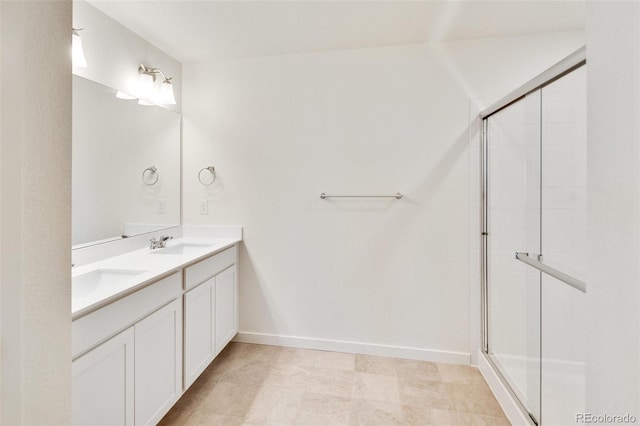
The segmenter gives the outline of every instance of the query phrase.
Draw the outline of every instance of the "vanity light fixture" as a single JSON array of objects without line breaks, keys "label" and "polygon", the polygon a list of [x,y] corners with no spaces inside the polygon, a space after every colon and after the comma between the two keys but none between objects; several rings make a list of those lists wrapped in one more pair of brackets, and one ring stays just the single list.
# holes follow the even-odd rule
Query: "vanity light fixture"
[{"label": "vanity light fixture", "polygon": [[[172,77],[167,77],[160,68],[153,68],[140,64],[138,69],[139,77],[139,95],[139,104],[144,105],[152,105],[156,103],[164,105],[172,105],[176,104],[172,83]],[[161,84],[159,94],[156,90],[155,86],[156,74],[160,74],[162,76],[163,80]]]},{"label": "vanity light fixture", "polygon": [[86,59],[84,55],[81,38],[78,31],[82,31],[82,28],[77,29],[72,27],[72,67],[83,68],[87,67]]}]

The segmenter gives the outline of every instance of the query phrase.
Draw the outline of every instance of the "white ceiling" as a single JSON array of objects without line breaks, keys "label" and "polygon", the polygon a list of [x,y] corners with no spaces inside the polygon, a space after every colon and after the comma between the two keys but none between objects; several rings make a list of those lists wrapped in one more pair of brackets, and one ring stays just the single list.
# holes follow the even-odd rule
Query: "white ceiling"
[{"label": "white ceiling", "polygon": [[520,34],[584,29],[584,2],[580,1],[363,1],[275,1],[149,0],[138,1],[122,0],[89,0],[93,5],[169,54],[182,62],[264,56],[395,45],[445,40],[455,40]]}]

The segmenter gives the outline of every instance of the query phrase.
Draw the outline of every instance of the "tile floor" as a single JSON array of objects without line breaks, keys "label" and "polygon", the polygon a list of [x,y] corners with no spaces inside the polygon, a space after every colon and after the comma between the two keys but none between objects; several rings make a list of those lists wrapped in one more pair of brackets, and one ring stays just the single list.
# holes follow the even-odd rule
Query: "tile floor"
[{"label": "tile floor", "polygon": [[375,425],[510,425],[477,368],[465,366],[380,357],[237,343],[231,343],[214,361],[163,419],[160,425]]}]

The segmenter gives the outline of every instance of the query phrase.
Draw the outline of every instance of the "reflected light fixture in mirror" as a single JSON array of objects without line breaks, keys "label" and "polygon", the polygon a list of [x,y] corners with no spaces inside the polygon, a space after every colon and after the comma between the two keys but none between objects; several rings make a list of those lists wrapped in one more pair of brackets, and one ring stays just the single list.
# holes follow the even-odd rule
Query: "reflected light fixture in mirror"
[{"label": "reflected light fixture in mirror", "polygon": [[82,31],[82,28],[76,29],[72,27],[72,67],[83,68],[87,67],[86,59],[84,55],[81,37],[80,38],[79,31]]},{"label": "reflected light fixture in mirror", "polygon": [[[138,69],[139,77],[138,88],[139,92],[138,96],[140,105],[152,105],[156,104],[167,105],[175,105],[176,103],[171,80],[173,77],[167,77],[161,69],[149,67],[141,64]],[[160,74],[163,79],[158,93],[155,86],[156,74]]]},{"label": "reflected light fixture in mirror", "polygon": [[126,100],[132,100],[137,99],[136,97],[129,94],[120,90],[117,90],[116,93],[116,98]]}]

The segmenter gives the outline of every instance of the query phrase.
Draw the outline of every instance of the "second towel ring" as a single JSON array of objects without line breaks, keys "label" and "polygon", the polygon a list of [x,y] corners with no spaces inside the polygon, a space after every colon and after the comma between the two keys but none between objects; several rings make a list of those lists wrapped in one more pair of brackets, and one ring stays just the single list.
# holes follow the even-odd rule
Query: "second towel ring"
[{"label": "second towel ring", "polygon": [[[157,169],[155,166],[150,166],[145,169],[142,173],[142,180],[145,185],[150,186],[154,185],[158,182],[159,176]],[[147,181],[146,177],[147,173],[148,171],[150,176],[155,174],[155,179],[151,181]]]},{"label": "second towel ring", "polygon": [[[213,166],[209,166],[201,169],[198,174],[198,179],[202,185],[206,186],[210,186],[211,185],[215,182],[216,178],[215,168]],[[203,180],[203,178],[202,173],[205,171],[209,171],[211,175],[212,176],[208,179]]]}]

